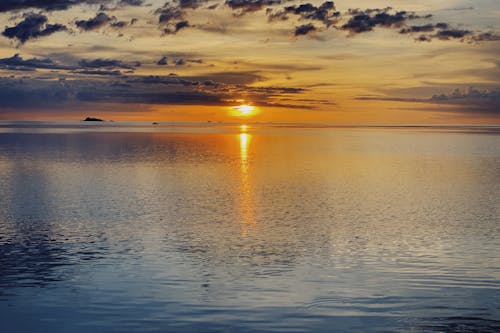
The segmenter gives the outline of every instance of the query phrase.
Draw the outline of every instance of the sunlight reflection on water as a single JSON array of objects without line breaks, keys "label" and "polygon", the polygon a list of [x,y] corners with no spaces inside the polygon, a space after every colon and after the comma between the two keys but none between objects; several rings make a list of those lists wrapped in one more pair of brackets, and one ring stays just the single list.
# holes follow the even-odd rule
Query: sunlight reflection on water
[{"label": "sunlight reflection on water", "polygon": [[[243,132],[239,134],[241,167],[241,185],[240,189],[242,197],[241,196],[240,206],[242,214],[241,222],[242,226],[242,236],[247,236],[250,230],[254,228],[256,224],[254,216],[254,203],[252,198],[253,192],[249,171],[249,148],[251,140],[251,135]],[[247,127],[242,125],[241,131],[246,131]]]},{"label": "sunlight reflection on water", "polygon": [[90,130],[42,128],[0,131],[0,331],[142,332],[147,331],[204,332],[226,331],[235,332],[356,332],[499,331],[500,298],[500,137],[497,132],[370,128],[283,128],[243,126],[165,130]]}]

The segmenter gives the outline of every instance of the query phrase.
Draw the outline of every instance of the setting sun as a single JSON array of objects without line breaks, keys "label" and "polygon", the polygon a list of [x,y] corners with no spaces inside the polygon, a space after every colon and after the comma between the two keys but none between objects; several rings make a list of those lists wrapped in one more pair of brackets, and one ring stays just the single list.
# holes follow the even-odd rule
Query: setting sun
[{"label": "setting sun", "polygon": [[243,104],[235,107],[233,108],[241,115],[249,115],[253,113],[254,111],[254,107],[250,105]]}]

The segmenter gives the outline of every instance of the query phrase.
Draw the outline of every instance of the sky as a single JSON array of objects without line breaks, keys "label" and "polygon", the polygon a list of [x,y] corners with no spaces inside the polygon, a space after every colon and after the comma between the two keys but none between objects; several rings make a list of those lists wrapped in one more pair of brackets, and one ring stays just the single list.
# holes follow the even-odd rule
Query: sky
[{"label": "sky", "polygon": [[500,124],[500,2],[496,0],[398,0],[384,1],[214,0],[1,0],[0,5],[0,120],[80,120],[88,116],[117,121],[286,122],[351,124]]}]

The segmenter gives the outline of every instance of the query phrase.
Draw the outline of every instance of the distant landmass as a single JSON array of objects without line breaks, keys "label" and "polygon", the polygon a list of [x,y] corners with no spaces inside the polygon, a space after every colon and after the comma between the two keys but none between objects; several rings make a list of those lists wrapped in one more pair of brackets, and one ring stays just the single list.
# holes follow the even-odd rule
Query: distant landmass
[{"label": "distant landmass", "polygon": [[87,117],[82,121],[93,121],[102,122],[103,120],[98,118],[88,117]]}]

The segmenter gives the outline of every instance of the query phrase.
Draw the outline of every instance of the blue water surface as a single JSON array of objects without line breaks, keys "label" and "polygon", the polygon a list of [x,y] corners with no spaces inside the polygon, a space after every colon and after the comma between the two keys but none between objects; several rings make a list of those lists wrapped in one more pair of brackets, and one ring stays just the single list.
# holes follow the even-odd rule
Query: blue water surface
[{"label": "blue water surface", "polygon": [[162,124],[0,123],[0,332],[499,332],[500,324],[500,131],[496,126],[440,127],[359,127],[192,124]]}]

